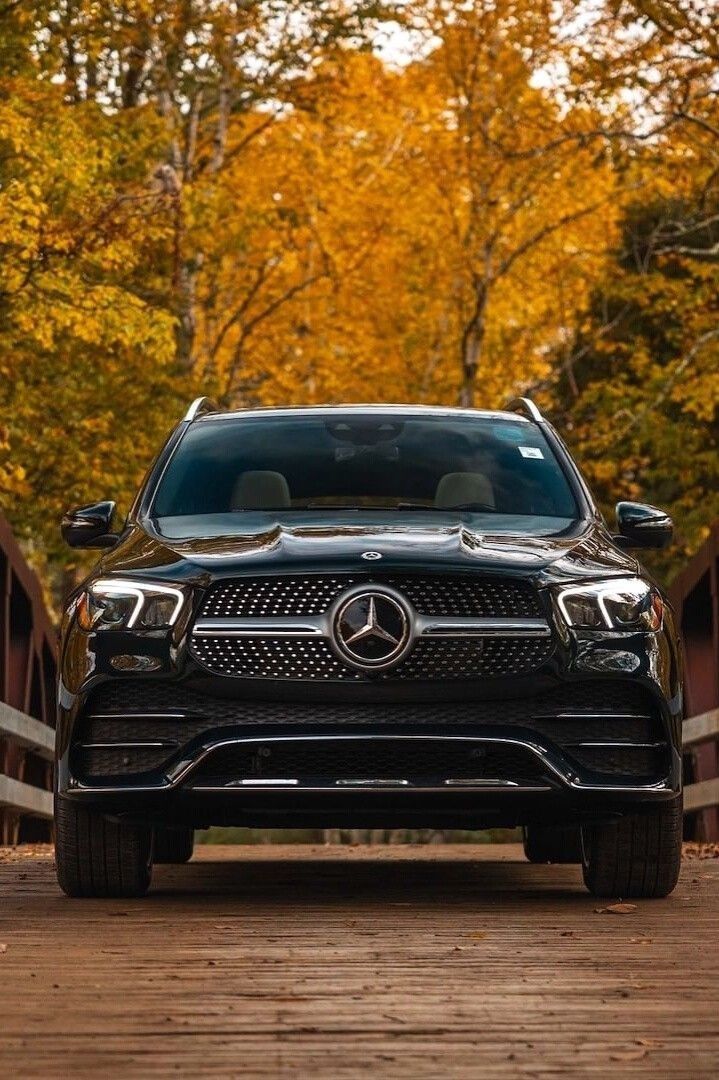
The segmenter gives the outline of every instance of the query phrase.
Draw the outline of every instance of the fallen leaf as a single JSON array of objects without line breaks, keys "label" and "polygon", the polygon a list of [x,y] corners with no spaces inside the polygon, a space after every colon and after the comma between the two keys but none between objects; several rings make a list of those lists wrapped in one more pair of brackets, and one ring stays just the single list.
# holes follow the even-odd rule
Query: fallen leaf
[{"label": "fallen leaf", "polygon": [[636,909],[638,905],[625,902],[618,902],[602,908],[595,909],[595,913],[605,914],[603,913],[621,915],[633,913]]},{"label": "fallen leaf", "polygon": [[7,951],[8,946],[4,943],[0,943],[0,954],[5,954]]},{"label": "fallen leaf", "polygon": [[483,931],[474,931],[467,935],[470,939],[477,940],[482,940],[487,937],[487,933]]},{"label": "fallen leaf", "polygon": [[616,1061],[627,1062],[642,1060],[643,1058],[647,1056],[648,1051],[645,1049],[638,1049],[619,1052],[610,1055],[610,1060]]},{"label": "fallen leaf", "polygon": [[655,1048],[660,1047],[664,1044],[658,1040],[650,1038],[639,1038],[634,1041],[638,1044],[637,1045],[648,1048]]}]

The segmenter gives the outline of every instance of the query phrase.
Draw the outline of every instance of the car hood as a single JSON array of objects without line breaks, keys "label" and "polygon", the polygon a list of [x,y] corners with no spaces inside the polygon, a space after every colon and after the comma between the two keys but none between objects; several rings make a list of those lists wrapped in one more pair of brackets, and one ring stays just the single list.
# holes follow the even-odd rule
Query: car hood
[{"label": "car hood", "polygon": [[213,522],[169,518],[131,529],[120,545],[103,560],[106,571],[155,576],[209,578],[241,573],[343,571],[405,569],[508,572],[521,576],[543,576],[553,580],[636,572],[636,561],[613,545],[604,527],[597,521],[577,523],[559,535],[534,535],[524,530],[511,531],[511,522],[503,522],[503,531],[494,531],[496,516],[483,528],[478,515],[470,521],[457,519],[457,515],[416,512],[397,521],[397,513],[346,512],[328,520],[328,513],[284,516],[265,512],[245,516],[239,524],[236,515],[217,515]]}]

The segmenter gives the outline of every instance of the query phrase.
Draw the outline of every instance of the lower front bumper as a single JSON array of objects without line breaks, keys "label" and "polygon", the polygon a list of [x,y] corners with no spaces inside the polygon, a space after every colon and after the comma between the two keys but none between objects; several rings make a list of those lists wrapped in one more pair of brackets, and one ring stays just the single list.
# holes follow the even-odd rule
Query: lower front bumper
[{"label": "lower front bumper", "polygon": [[676,792],[666,784],[652,787],[609,791],[576,791],[559,789],[525,790],[514,788],[457,791],[404,788],[323,789],[285,788],[204,790],[187,787],[168,791],[143,789],[113,790],[71,790],[66,795],[113,817],[157,824],[186,824],[198,828],[219,825],[265,828],[426,828],[469,830],[496,827],[608,820],[630,812],[650,811],[658,803],[676,798]]},{"label": "lower front bumper", "polygon": [[[495,731],[470,734],[289,736],[261,734],[212,740],[196,748],[190,759],[176,761],[164,775],[140,780],[88,785],[72,780],[61,794],[92,804],[109,814],[195,824],[232,824],[259,827],[422,827],[469,828],[521,824],[537,820],[577,820],[620,814],[637,806],[673,798],[679,792],[679,760],[674,750],[665,775],[640,782],[629,777],[594,776],[585,770],[578,772],[571,760],[557,748],[526,735]],[[375,774],[365,768],[338,774],[251,773],[242,767],[259,753],[267,755],[259,764],[278,753],[278,760],[302,761],[329,747],[343,761],[362,761],[362,753],[378,766]],[[465,771],[450,775],[438,768],[430,775],[416,776],[406,761],[440,762],[449,749],[456,751]],[[500,764],[516,765],[519,758],[522,775],[501,771]],[[398,764],[395,772],[379,766],[388,756]],[[466,771],[466,760],[477,761],[476,771]]]}]

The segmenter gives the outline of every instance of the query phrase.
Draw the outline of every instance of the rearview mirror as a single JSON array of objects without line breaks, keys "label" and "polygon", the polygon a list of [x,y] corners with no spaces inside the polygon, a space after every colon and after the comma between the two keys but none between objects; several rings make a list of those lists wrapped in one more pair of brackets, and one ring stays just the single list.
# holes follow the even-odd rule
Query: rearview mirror
[{"label": "rearview mirror", "polygon": [[673,521],[663,510],[644,504],[623,501],[616,504],[616,516],[619,535],[617,539],[622,547],[664,548],[671,543],[673,536]]},{"label": "rearview mirror", "polygon": [[120,537],[112,532],[112,524],[115,513],[116,505],[114,501],[102,501],[70,510],[62,517],[61,532],[64,540],[71,548],[101,548],[114,546]]}]

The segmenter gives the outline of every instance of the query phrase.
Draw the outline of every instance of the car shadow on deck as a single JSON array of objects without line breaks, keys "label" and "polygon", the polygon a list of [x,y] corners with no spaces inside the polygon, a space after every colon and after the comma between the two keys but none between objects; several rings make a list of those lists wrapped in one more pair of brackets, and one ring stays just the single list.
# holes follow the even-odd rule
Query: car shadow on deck
[{"label": "car shadow on deck", "polygon": [[514,859],[505,850],[495,859],[485,850],[462,849],[461,853],[441,847],[419,849],[408,846],[389,850],[381,848],[295,849],[287,857],[268,849],[237,848],[234,857],[225,850],[217,860],[206,849],[185,866],[156,866],[149,898],[229,895],[269,905],[324,904],[351,906],[412,903],[433,904],[463,904],[484,897],[493,904],[501,894],[503,904],[513,897],[516,902],[543,899],[575,901],[579,898],[590,899],[584,889],[579,866],[529,865],[517,847]]}]

